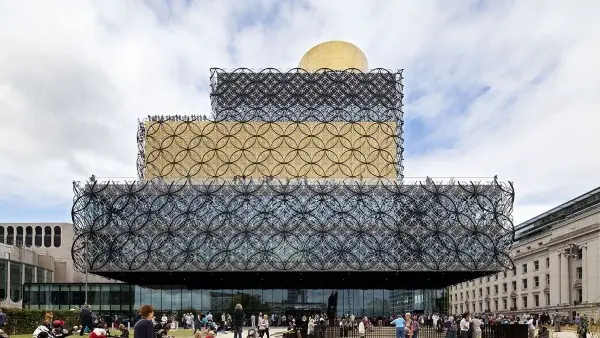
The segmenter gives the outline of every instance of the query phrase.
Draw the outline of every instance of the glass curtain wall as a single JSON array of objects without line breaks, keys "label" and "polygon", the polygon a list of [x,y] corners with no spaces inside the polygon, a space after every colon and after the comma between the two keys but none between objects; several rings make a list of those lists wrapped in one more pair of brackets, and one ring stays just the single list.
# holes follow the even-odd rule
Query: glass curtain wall
[{"label": "glass curtain wall", "polygon": [[[151,304],[161,316],[162,313],[211,312],[217,314],[231,312],[236,304],[241,304],[247,314],[263,312],[278,315],[296,315],[300,313],[316,313],[327,314],[329,308],[338,316],[353,314],[357,316],[384,317],[409,311],[416,312],[446,312],[445,292],[441,290],[389,290],[377,289],[363,290],[291,289],[226,289],[204,290],[187,289],[183,287],[163,286],[143,287],[120,284],[88,284],[88,298],[93,310],[104,316],[118,315],[127,317],[134,316],[136,309],[145,304]],[[24,307],[32,309],[68,309],[82,306],[84,299],[84,284],[26,284]]]}]

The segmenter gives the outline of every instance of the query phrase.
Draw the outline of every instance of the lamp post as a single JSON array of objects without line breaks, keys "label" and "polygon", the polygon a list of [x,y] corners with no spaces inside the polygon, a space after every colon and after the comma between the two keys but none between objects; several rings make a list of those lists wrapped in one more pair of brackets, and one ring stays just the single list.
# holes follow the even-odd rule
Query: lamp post
[{"label": "lamp post", "polygon": [[84,250],[85,268],[84,272],[85,276],[85,300],[84,305],[87,306],[88,304],[88,250],[88,238],[87,234],[86,234],[84,242]]},{"label": "lamp post", "polygon": [[[84,305],[87,306],[88,304],[88,267],[89,263],[88,254],[88,246],[89,242],[88,241],[89,235],[85,233],[84,242],[84,268],[85,282],[84,299],[85,297]],[[92,174],[89,179],[88,188],[93,191],[95,184],[96,186],[96,178],[94,174]]]}]

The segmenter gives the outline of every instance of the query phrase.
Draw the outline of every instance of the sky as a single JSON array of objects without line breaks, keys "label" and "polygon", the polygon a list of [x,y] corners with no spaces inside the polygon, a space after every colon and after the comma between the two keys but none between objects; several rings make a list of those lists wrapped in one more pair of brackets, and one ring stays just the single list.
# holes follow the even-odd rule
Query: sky
[{"label": "sky", "polygon": [[134,179],[136,175],[136,120],[152,114],[210,114],[208,86],[209,67],[294,68],[306,51],[323,40],[346,40],[363,49],[371,68],[405,69],[405,175],[409,177],[491,177],[497,174],[501,180],[514,181],[516,192],[514,222],[520,223],[600,185],[600,19],[600,0],[564,1],[389,0],[343,1],[230,0],[212,1],[117,0],[89,1],[0,0],[0,222],[71,222],[72,180],[85,180],[93,173],[99,178]]}]

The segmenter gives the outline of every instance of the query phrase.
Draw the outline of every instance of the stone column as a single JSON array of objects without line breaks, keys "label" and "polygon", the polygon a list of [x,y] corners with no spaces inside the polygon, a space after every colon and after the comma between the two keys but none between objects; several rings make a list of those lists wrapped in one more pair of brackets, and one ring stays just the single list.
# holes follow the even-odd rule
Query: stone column
[{"label": "stone column", "polygon": [[566,304],[570,304],[569,293],[569,278],[571,278],[569,271],[568,259],[563,252],[560,256],[560,278],[561,282],[560,289],[560,305]]},{"label": "stone column", "polygon": [[550,260],[550,267],[549,271],[550,277],[550,283],[549,287],[550,291],[549,293],[550,299],[550,305],[555,306],[561,303],[561,292],[560,294],[561,277],[560,270],[561,266],[560,262],[561,258],[561,254],[558,252],[554,252],[549,254]]},{"label": "stone column", "polygon": [[585,246],[582,246],[582,277],[581,281],[582,285],[582,302],[587,302],[588,300],[588,293],[589,283],[587,263],[588,259],[587,258],[587,245],[583,245]]}]

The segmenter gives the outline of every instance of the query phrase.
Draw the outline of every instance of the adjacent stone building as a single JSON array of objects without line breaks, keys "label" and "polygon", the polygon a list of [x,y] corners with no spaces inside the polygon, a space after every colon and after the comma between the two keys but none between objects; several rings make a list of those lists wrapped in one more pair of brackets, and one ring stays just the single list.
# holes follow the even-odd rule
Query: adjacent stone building
[{"label": "adjacent stone building", "polygon": [[597,188],[517,226],[515,233],[515,242],[511,254],[514,261],[514,270],[501,272],[497,274],[464,282],[450,287],[450,309],[455,314],[466,312],[481,313],[485,311],[496,313],[535,313],[558,310],[563,313],[586,313],[596,318],[600,316],[600,188]]},{"label": "adjacent stone building", "polygon": [[[69,223],[0,223],[0,307],[22,307],[23,295],[23,283],[85,283],[85,274],[74,270],[71,252],[73,241],[73,225]],[[87,282],[110,282],[109,280],[89,273]]]}]

